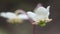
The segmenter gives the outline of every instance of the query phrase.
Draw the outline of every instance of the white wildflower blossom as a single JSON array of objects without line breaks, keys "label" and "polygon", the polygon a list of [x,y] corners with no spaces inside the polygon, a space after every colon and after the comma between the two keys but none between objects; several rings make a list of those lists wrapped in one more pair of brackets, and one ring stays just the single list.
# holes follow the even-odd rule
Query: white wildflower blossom
[{"label": "white wildflower blossom", "polygon": [[[23,14],[17,14],[20,13],[19,9],[18,11],[14,12],[16,13],[10,12],[2,12],[0,15],[1,16],[8,19],[7,21],[10,22],[14,23],[14,22],[18,23],[16,22],[22,22],[23,20],[27,20],[28,19],[27,15]],[[22,12],[22,11],[21,10],[21,12]]]},{"label": "white wildflower blossom", "polygon": [[[50,9],[50,6],[47,6],[47,8],[44,7],[40,4],[38,4],[36,8],[35,7],[34,12],[28,11],[26,14],[24,10],[16,10],[15,13],[9,12],[5,12],[7,13],[3,12],[2,11],[1,16],[9,19],[8,20],[8,21],[13,23],[15,20],[16,23],[24,20],[29,20],[30,17],[34,22],[31,24],[38,24],[42,22],[43,23],[46,23],[51,21],[53,19],[49,19],[50,11],[49,13]],[[46,24],[42,24],[44,25]],[[21,13],[21,14],[20,15],[20,13]]]},{"label": "white wildflower blossom", "polygon": [[50,9],[50,6],[49,6],[46,8],[42,6],[38,7],[34,10],[34,12],[29,11],[27,12],[28,16],[34,20],[35,22],[32,24],[39,24],[40,21],[45,21],[46,23],[51,21],[53,19],[49,19],[50,11],[49,13]]}]

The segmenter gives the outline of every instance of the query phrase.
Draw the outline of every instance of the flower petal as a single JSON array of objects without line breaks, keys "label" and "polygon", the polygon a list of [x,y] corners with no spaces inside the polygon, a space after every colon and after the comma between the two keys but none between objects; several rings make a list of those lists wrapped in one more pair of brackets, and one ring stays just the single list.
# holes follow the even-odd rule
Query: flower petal
[{"label": "flower petal", "polygon": [[11,19],[9,18],[15,18],[17,16],[15,14],[11,12],[6,12],[8,13],[1,13],[1,16],[7,18]]},{"label": "flower petal", "polygon": [[43,6],[42,5],[41,3],[38,3],[35,9],[33,10],[36,11],[34,10],[38,8]]},{"label": "flower petal", "polygon": [[16,14],[15,14],[11,12],[7,12],[6,14],[7,18],[16,18],[17,17]]},{"label": "flower petal", "polygon": [[7,13],[4,12],[0,13],[1,18],[2,17],[5,17],[6,19],[6,14]]},{"label": "flower petal", "polygon": [[29,19],[28,18],[28,16],[24,14],[20,14],[19,13],[18,18],[25,20]]},{"label": "flower petal", "polygon": [[49,5],[46,9],[49,11],[50,10],[50,6]]},{"label": "flower petal", "polygon": [[41,17],[42,15],[42,18],[48,18],[49,14],[49,12],[46,8],[42,7],[38,7],[40,8],[37,8],[34,12]]},{"label": "flower petal", "polygon": [[32,20],[37,21],[38,21],[40,17],[34,13],[32,12],[27,12],[28,15]]}]

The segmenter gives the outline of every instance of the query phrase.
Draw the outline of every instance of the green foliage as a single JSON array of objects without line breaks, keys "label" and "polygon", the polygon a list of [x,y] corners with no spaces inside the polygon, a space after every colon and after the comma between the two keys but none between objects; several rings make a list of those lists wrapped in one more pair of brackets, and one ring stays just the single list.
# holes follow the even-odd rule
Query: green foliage
[{"label": "green foliage", "polygon": [[0,29],[0,34],[6,34],[6,32],[4,30]]}]

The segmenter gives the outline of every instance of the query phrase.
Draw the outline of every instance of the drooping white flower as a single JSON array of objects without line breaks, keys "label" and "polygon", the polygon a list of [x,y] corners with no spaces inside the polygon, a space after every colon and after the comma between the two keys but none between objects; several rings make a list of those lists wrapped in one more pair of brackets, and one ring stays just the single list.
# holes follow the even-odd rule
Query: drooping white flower
[{"label": "drooping white flower", "polygon": [[32,24],[37,24],[41,21],[49,22],[53,19],[49,19],[50,11],[49,13],[50,9],[50,6],[49,6],[46,8],[42,6],[38,6],[40,7],[35,8],[34,12],[29,11],[27,12],[28,16],[34,20],[35,22]]},{"label": "drooping white flower", "polygon": [[[21,14],[17,14],[20,13],[20,11],[16,11],[16,13],[13,13],[13,12],[3,12],[0,14],[0,16],[4,17],[3,17],[8,19],[8,22],[14,22],[15,21],[15,22],[19,22],[23,20],[25,20],[28,19],[27,15],[21,13]],[[22,12],[22,11],[21,12]]]},{"label": "drooping white flower", "polygon": [[[35,7],[34,12],[28,11],[27,13],[22,10],[16,10],[15,13],[9,12],[5,13],[1,13],[1,16],[9,19],[9,21],[15,21],[19,22],[21,20],[25,20],[23,19],[27,20],[25,19],[29,20],[30,17],[34,22],[31,24],[38,24],[42,22],[43,23],[45,22],[46,23],[51,21],[53,19],[49,19],[50,11],[49,13],[50,9],[50,6],[49,6],[46,8],[44,7],[40,4],[38,4],[36,8]],[[44,25],[46,24],[42,24]],[[20,13],[22,14],[19,14]]]},{"label": "drooping white flower", "polygon": [[34,10],[34,14],[35,13],[40,16],[38,17],[42,17],[39,19],[44,21],[45,19],[47,23],[48,22],[52,20],[53,19],[49,19],[50,11],[49,13],[50,9],[50,6],[46,6],[48,7],[46,8],[42,6]]}]

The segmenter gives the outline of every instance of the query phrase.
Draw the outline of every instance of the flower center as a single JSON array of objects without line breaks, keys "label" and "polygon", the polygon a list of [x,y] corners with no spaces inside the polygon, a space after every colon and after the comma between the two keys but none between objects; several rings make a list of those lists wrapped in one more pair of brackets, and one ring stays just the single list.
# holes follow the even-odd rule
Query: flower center
[{"label": "flower center", "polygon": [[22,23],[22,20],[17,18],[12,18],[14,19],[9,19],[8,22],[11,23]]}]

